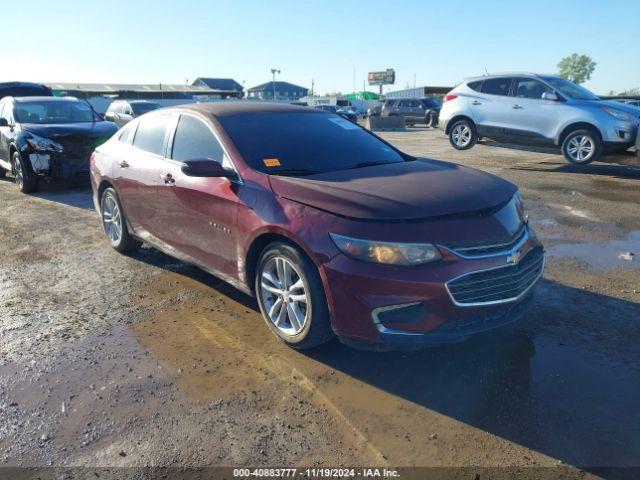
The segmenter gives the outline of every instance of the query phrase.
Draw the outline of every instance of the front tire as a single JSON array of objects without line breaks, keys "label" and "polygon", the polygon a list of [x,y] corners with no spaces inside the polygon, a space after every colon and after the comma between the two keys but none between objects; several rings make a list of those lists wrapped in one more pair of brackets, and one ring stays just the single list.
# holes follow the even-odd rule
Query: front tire
[{"label": "front tire", "polygon": [[455,122],[451,127],[449,134],[449,140],[451,145],[458,150],[466,150],[471,148],[477,143],[477,134],[475,126],[470,120],[462,119]]},{"label": "front tire", "polygon": [[273,333],[282,341],[293,348],[301,350],[312,348],[330,340],[334,336],[329,319],[329,314],[324,289],[317,268],[305,254],[298,249],[284,242],[274,242],[267,246],[261,255],[256,269],[255,290],[262,316]]},{"label": "front tire", "polygon": [[30,164],[24,161],[18,152],[14,152],[12,157],[13,173],[15,182],[21,192],[26,194],[36,192],[38,189],[38,177],[32,169]]},{"label": "front tire", "polygon": [[121,253],[134,250],[141,246],[141,242],[132,237],[129,233],[124,212],[116,192],[113,188],[107,188],[102,195],[100,205],[100,211],[104,230],[113,248]]},{"label": "front tire", "polygon": [[561,149],[566,160],[570,163],[581,165],[585,165],[590,163],[599,159],[602,153],[603,147],[603,143],[598,133],[589,129],[580,129],[569,133],[563,141]]}]

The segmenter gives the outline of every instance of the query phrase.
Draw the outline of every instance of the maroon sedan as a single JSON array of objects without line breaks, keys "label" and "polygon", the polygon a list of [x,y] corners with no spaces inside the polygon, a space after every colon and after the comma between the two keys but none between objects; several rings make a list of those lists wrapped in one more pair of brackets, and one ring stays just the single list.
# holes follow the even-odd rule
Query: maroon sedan
[{"label": "maroon sedan", "polygon": [[414,348],[428,344],[460,341],[470,335],[514,321],[524,314],[532,291],[543,271],[544,250],[524,215],[517,187],[493,175],[454,164],[408,156],[368,131],[336,115],[295,106],[236,102],[192,105],[157,110],[131,122],[93,154],[91,166],[94,201],[112,246],[121,252],[137,248],[144,241],[170,255],[196,265],[256,297],[264,319],[273,332],[288,345],[301,349],[315,346],[337,336],[347,344],[383,348]]}]

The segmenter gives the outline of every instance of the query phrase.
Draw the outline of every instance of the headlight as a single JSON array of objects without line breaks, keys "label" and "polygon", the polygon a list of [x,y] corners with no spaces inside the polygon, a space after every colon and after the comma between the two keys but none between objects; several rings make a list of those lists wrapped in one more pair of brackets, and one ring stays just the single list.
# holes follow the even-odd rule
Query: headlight
[{"label": "headlight", "polygon": [[369,262],[392,265],[400,265],[405,266],[422,264],[440,260],[441,256],[439,251],[433,244],[380,242],[351,238],[330,232],[330,236],[340,251],[350,258]]},{"label": "headlight", "polygon": [[616,118],[623,121],[629,121],[633,120],[634,117],[630,114],[621,110],[616,109],[607,107],[603,107],[602,109],[607,113]]},{"label": "headlight", "polygon": [[62,152],[63,148],[61,145],[47,138],[42,137],[31,133],[27,141],[32,148],[37,151],[44,152]]},{"label": "headlight", "polygon": [[515,192],[517,193],[514,196],[512,202],[513,200],[518,215],[521,219],[526,220],[527,217],[525,213],[523,202],[519,192]]}]

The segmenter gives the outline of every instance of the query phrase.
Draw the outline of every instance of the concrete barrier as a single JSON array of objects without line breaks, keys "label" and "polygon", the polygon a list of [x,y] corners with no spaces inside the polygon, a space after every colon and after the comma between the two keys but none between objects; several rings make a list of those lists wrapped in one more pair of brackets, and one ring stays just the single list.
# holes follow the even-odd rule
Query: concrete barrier
[{"label": "concrete barrier", "polygon": [[405,131],[405,121],[404,117],[400,116],[391,116],[387,117],[377,116],[369,117],[368,116],[365,126],[368,129],[372,131]]}]

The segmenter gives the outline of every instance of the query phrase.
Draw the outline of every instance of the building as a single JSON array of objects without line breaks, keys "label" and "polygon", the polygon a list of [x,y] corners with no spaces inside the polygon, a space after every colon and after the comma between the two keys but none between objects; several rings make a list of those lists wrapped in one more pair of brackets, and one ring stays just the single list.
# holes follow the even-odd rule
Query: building
[{"label": "building", "polygon": [[388,92],[385,95],[387,99],[400,98],[419,98],[440,97],[446,94],[454,88],[453,86],[449,87],[433,86],[425,86],[421,87],[418,87],[394,91]]},{"label": "building", "polygon": [[297,101],[301,98],[307,95],[308,89],[305,87],[298,86],[284,81],[278,81],[274,82],[270,81],[260,85],[247,89],[247,98],[255,100],[273,100],[273,92],[275,87],[276,96],[275,100],[280,101]]},{"label": "building", "polygon": [[242,98],[244,89],[242,85],[233,79],[229,78],[221,78],[199,77],[191,84],[194,86],[202,86],[214,90],[227,92],[227,98]]},{"label": "building", "polygon": [[153,101],[163,106],[168,106],[187,103],[213,101],[232,98],[242,98],[242,91],[211,88],[205,85],[139,84],[107,84],[85,83],[49,83],[45,85],[50,88],[55,96],[72,96],[88,100],[99,113],[104,113],[113,100],[132,100],[141,99]]}]

